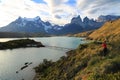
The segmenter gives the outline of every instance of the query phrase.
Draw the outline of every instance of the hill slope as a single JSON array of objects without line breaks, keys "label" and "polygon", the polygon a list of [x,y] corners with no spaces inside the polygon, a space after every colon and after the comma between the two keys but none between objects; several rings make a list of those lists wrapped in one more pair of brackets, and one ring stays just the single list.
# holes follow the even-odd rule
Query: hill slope
[{"label": "hill slope", "polygon": [[110,21],[105,23],[102,27],[95,31],[90,35],[88,36],[91,38],[99,40],[101,39],[104,40],[102,39],[107,39],[109,41],[118,40],[120,37],[120,19],[112,21]]},{"label": "hill slope", "polygon": [[[101,40],[105,38],[101,37],[100,38],[101,32],[107,33],[105,34],[110,40],[110,41],[108,45],[108,49],[109,49],[106,56],[102,56],[103,51],[102,53],[101,43],[96,42],[92,42],[87,44],[83,44],[78,47],[77,49],[67,52],[67,56],[64,56],[60,58],[61,59],[56,62],[48,61],[45,59],[39,66],[35,68],[36,74],[37,72],[36,77],[34,80],[120,80],[120,53],[119,48],[120,50],[119,42],[120,44],[119,36],[120,38],[119,24],[120,20],[115,20],[117,21],[109,22],[105,23],[103,27],[96,31],[91,34],[90,37],[94,38],[92,39],[97,39]],[[111,39],[111,37],[114,37],[114,35],[116,39]],[[110,28],[108,26],[114,26]],[[112,29],[112,32],[109,30]]]}]

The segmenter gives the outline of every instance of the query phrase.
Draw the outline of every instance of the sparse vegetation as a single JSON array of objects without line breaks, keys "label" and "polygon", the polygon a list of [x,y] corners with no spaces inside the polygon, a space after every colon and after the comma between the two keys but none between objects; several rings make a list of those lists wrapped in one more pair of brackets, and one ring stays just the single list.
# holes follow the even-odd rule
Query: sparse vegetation
[{"label": "sparse vegetation", "polygon": [[[120,19],[112,21],[110,21],[106,22],[102,27],[95,31],[91,34],[90,33],[89,37],[95,40],[103,40],[107,39],[107,41],[116,41],[120,39]],[[111,24],[111,22],[112,22],[112,23]]]},{"label": "sparse vegetation", "polygon": [[87,37],[95,30],[90,30],[92,31],[87,31],[75,34],[68,34],[65,36],[69,36],[72,37],[70,36],[79,37]]},{"label": "sparse vegetation", "polygon": [[[102,76],[106,75],[107,77],[113,73],[119,75],[116,73],[119,73],[120,66],[119,61],[120,63],[120,59],[118,57],[120,53],[119,51],[119,53],[115,53],[114,57],[110,56],[113,54],[114,49],[111,50],[113,51],[110,51],[106,57],[104,57],[100,55],[98,54],[100,54],[102,49],[100,48],[101,44],[91,43],[88,44],[80,45],[76,50],[68,52],[68,56],[64,57],[66,56],[59,58],[61,59],[56,62],[51,62],[51,65],[47,65],[45,68],[41,67],[44,68],[41,70],[45,70],[45,74],[44,71],[40,71],[36,71],[39,75],[39,80],[47,80],[47,79],[51,80],[51,79],[55,80],[59,79],[66,80],[81,80],[79,79],[85,80],[89,79],[90,80],[98,80],[95,78],[96,79],[92,79],[97,75],[93,75],[91,74],[98,73],[100,76],[102,73]],[[39,69],[39,66],[43,66],[44,64],[45,63],[39,65],[36,69],[37,70],[38,67]],[[111,46],[112,45],[109,45],[109,50]],[[110,80],[106,78],[104,78],[107,80]],[[111,76],[115,77],[114,75]],[[40,74],[41,73],[43,74]]]},{"label": "sparse vegetation", "polygon": [[[35,80],[120,80],[120,50],[119,52],[120,46],[120,35],[120,30],[117,30],[117,32],[116,32],[116,28],[119,29],[120,27],[120,25],[118,25],[118,23],[120,24],[120,20],[120,19],[112,22],[107,22],[103,27],[96,31],[92,33],[89,37],[94,39],[95,40],[102,40],[100,41],[96,41],[89,43],[80,45],[77,49],[67,52],[67,56],[62,57],[56,62],[50,62],[51,65],[49,65],[42,69],[45,71],[36,71],[37,75],[35,76],[37,76]],[[101,36],[101,33],[102,31],[106,33],[106,32],[108,33],[104,35],[106,36],[108,41],[107,44],[109,51],[108,51],[106,56],[102,56],[101,53],[102,55],[101,41],[104,40],[104,37]],[[109,26],[107,25],[111,25],[112,23],[112,33],[111,31],[107,31]],[[39,66],[44,66],[44,62],[37,67],[38,70]],[[115,39],[112,38],[115,37]],[[114,34],[115,32],[115,36]],[[43,74],[40,74],[41,73]]]}]

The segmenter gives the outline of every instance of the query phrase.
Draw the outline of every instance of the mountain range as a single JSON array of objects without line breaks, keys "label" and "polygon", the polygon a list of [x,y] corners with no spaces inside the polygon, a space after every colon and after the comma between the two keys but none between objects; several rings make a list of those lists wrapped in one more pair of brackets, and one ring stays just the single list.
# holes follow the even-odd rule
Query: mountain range
[{"label": "mountain range", "polygon": [[47,21],[47,22],[42,21],[40,17],[38,16],[34,18],[29,18],[23,17],[25,18],[20,17],[14,21],[7,25],[0,28],[0,32],[19,32],[34,33],[43,33],[57,35],[72,34],[79,33],[84,31],[93,30],[98,28],[102,26],[106,21],[113,20],[120,18],[120,16],[116,16],[112,15],[102,16],[104,15],[99,16],[97,20],[91,19],[90,19],[87,17],[83,18],[83,21],[80,16],[80,15],[76,17],[74,17],[72,18],[70,23],[63,25],[65,26],[54,25]]}]

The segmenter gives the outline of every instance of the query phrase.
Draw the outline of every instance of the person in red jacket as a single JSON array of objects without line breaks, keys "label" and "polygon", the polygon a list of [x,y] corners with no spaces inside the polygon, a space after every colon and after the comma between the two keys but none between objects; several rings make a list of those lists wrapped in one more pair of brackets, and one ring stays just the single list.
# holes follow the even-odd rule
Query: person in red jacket
[{"label": "person in red jacket", "polygon": [[105,40],[102,44],[103,50],[103,55],[105,56],[107,52],[107,45]]}]

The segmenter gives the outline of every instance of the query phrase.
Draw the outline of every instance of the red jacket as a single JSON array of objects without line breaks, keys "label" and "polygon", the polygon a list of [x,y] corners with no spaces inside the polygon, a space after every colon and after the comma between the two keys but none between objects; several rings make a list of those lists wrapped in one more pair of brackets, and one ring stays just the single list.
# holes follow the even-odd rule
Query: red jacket
[{"label": "red jacket", "polygon": [[107,48],[107,47],[106,43],[103,43],[102,46],[103,48]]}]

